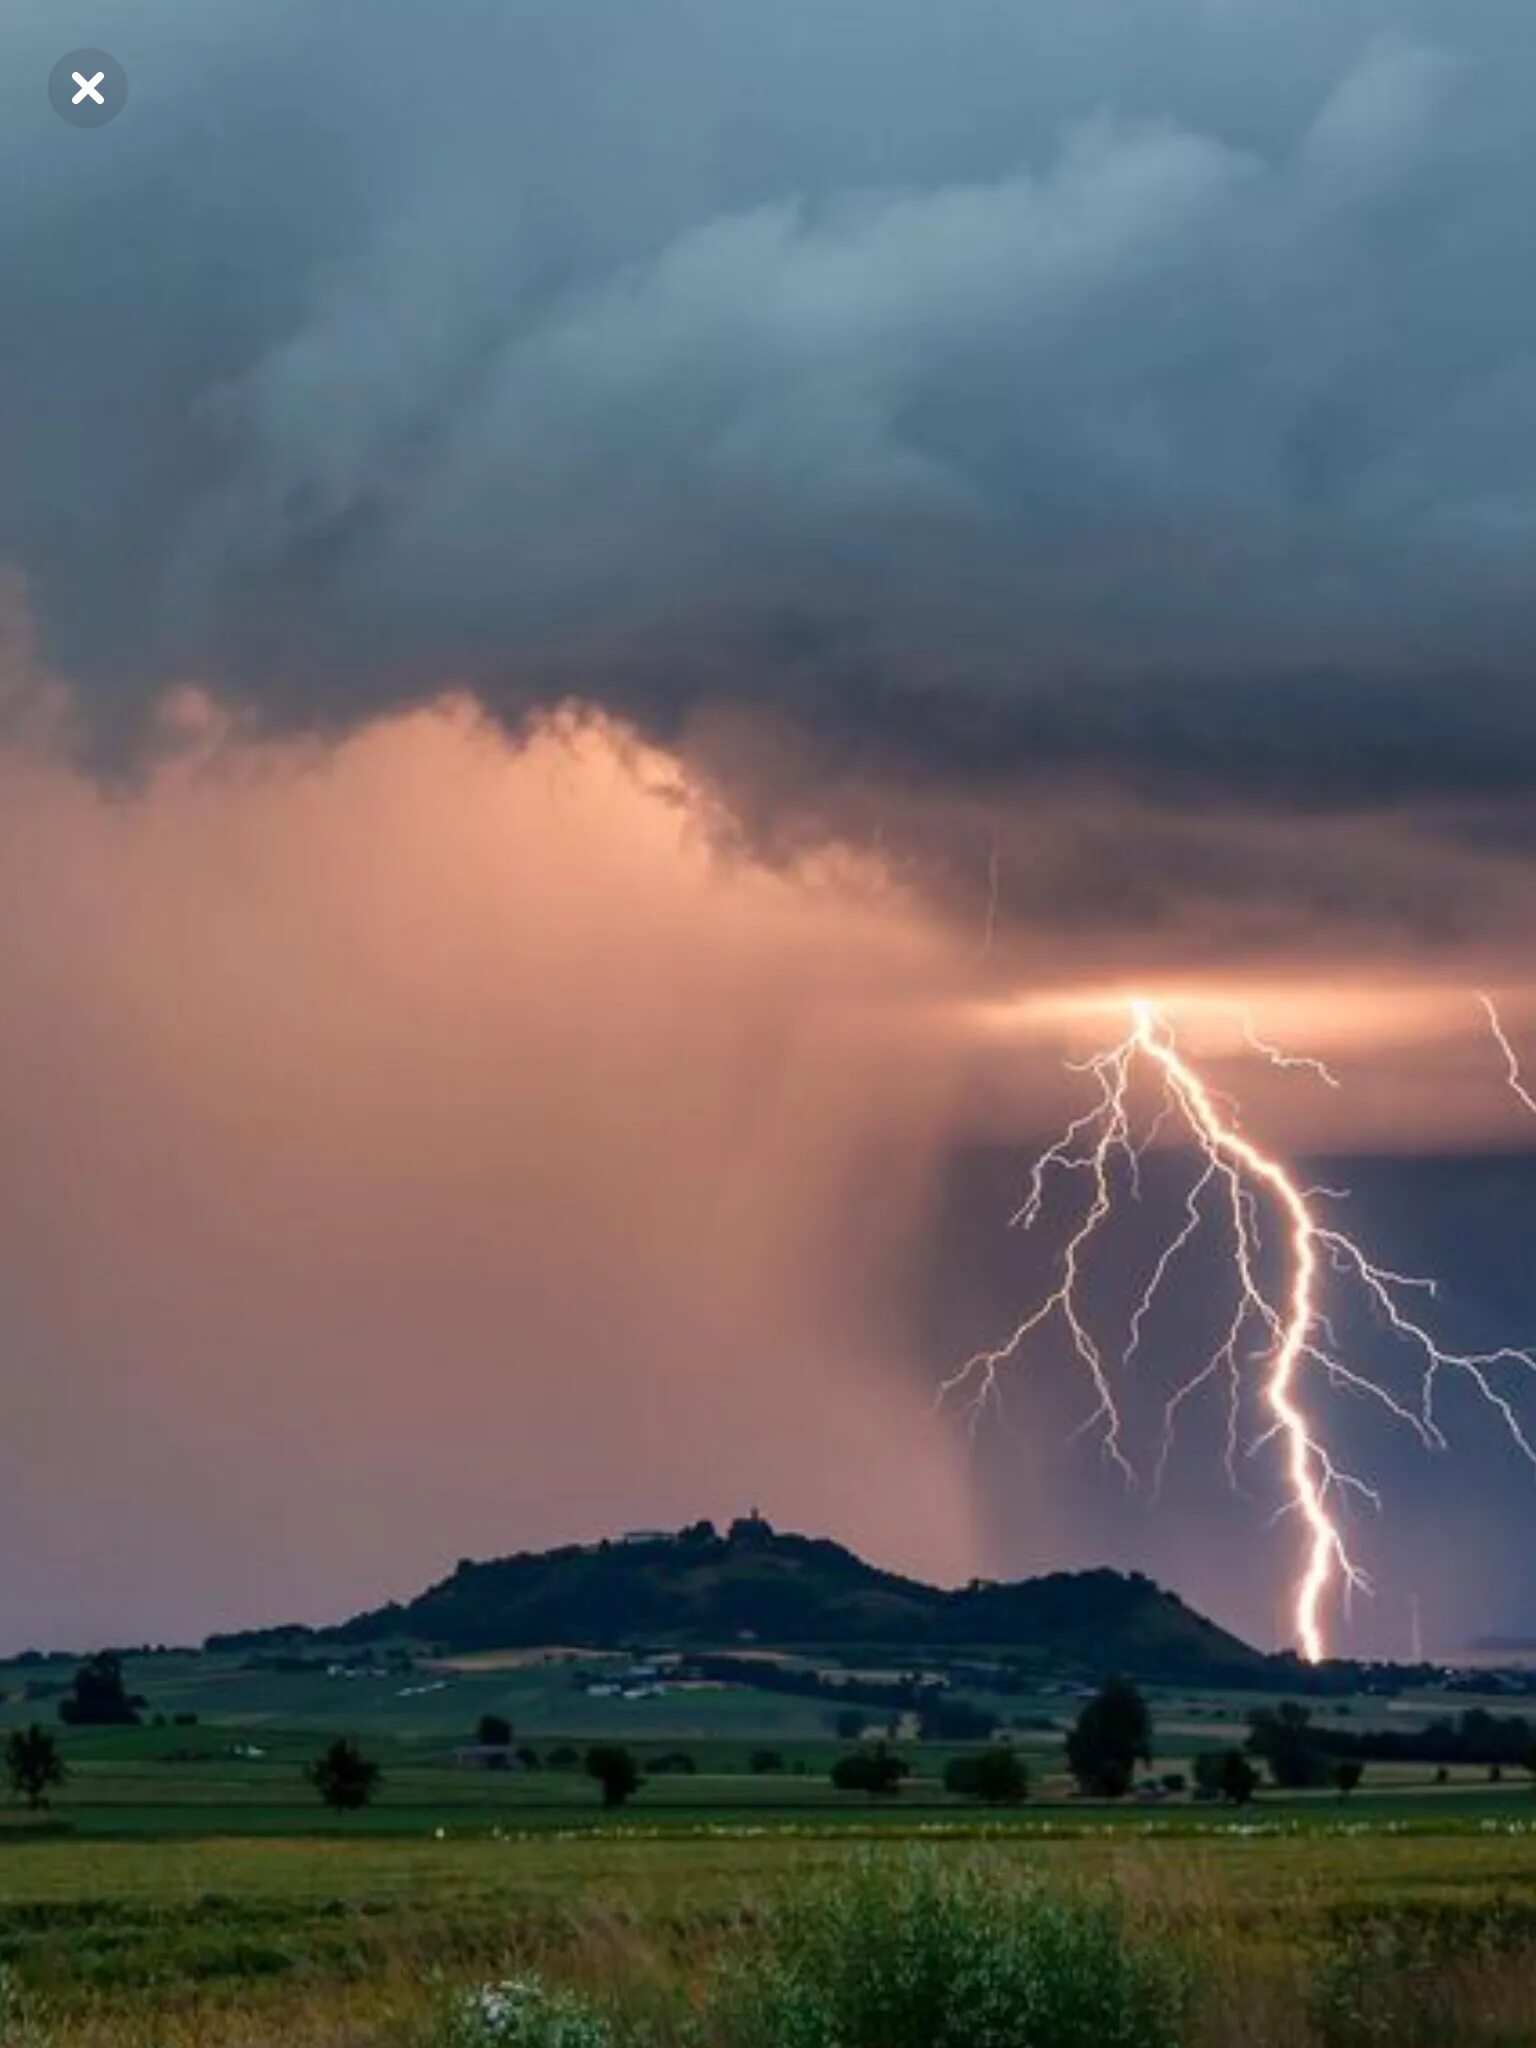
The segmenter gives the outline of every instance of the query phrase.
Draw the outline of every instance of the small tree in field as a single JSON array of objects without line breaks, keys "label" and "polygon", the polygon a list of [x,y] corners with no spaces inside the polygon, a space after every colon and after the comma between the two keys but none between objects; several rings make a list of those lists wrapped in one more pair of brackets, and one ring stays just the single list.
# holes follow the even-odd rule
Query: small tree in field
[{"label": "small tree in field", "polygon": [[598,1745],[588,1750],[584,1770],[599,1784],[604,1808],[621,1808],[640,1787],[641,1775],[635,1760],[628,1750],[616,1745]]},{"label": "small tree in field", "polygon": [[1219,1783],[1221,1794],[1233,1806],[1245,1807],[1252,1801],[1259,1784],[1259,1773],[1240,1750],[1233,1749],[1223,1756]]},{"label": "small tree in field", "polygon": [[1218,1799],[1241,1808],[1251,1802],[1259,1784],[1259,1772],[1241,1750],[1233,1749],[1223,1752],[1211,1751],[1198,1754],[1194,1760],[1194,1775],[1198,1798],[1209,1800]]},{"label": "small tree in field", "polygon": [[31,1811],[48,1805],[48,1794],[65,1783],[68,1774],[54,1737],[34,1723],[27,1728],[14,1730],[7,1740],[5,1755],[7,1773],[14,1797],[22,1799]]},{"label": "small tree in field", "polygon": [[363,1755],[356,1743],[344,1737],[339,1737],[305,1770],[305,1776],[326,1806],[339,1813],[360,1811],[372,1802],[382,1778],[381,1766]]},{"label": "small tree in field", "polygon": [[103,1651],[85,1659],[73,1674],[70,1693],[59,1703],[59,1718],[68,1725],[89,1726],[133,1725],[138,1723],[143,1701],[127,1692],[121,1656],[115,1652]]},{"label": "small tree in field", "polygon": [[1020,1804],[1029,1796],[1029,1776],[1026,1763],[1010,1746],[994,1745],[984,1749],[950,1759],[944,1770],[943,1781],[946,1791],[994,1805]]},{"label": "small tree in field", "polygon": [[1084,1707],[1066,1741],[1067,1762],[1082,1792],[1104,1797],[1122,1797],[1130,1787],[1137,1762],[1151,1762],[1152,1720],[1144,1696],[1128,1681],[1112,1677]]},{"label": "small tree in field", "polygon": [[909,1765],[881,1744],[873,1748],[861,1750],[840,1758],[832,1765],[831,1781],[837,1790],[862,1792],[872,1797],[894,1796],[899,1790],[902,1781],[909,1773]]},{"label": "small tree in field", "polygon": [[1313,1725],[1311,1708],[1297,1701],[1284,1701],[1274,1708],[1261,1708],[1250,1715],[1246,1750],[1265,1764],[1276,1787],[1287,1790],[1317,1788],[1329,1783],[1332,1775],[1330,1758]]},{"label": "small tree in field", "polygon": [[1360,1760],[1344,1758],[1335,1763],[1333,1770],[1333,1783],[1340,1797],[1346,1799],[1358,1788],[1363,1776],[1363,1764]]}]

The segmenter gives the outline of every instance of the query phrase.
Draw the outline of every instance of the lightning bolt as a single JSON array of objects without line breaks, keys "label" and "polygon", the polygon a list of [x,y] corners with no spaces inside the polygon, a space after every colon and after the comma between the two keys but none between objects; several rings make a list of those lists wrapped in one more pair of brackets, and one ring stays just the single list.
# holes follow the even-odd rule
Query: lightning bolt
[{"label": "lightning bolt", "polygon": [[1525,1083],[1521,1061],[1506,1031],[1494,1000],[1486,991],[1477,991],[1477,999],[1484,1011],[1492,1035],[1505,1063],[1507,1085],[1516,1098],[1529,1113],[1536,1117],[1536,1102]]},{"label": "lightning bolt", "polygon": [[[1336,1191],[1304,1188],[1283,1163],[1240,1130],[1236,1110],[1182,1054],[1169,1016],[1149,999],[1129,1002],[1129,1028],[1121,1041],[1075,1068],[1093,1083],[1094,1100],[1033,1163],[1015,1224],[1031,1231],[1051,1209],[1058,1181],[1082,1182],[1087,1193],[1062,1251],[1055,1283],[997,1347],[977,1353],[944,1383],[944,1394],[965,1394],[975,1417],[1000,1394],[1004,1378],[1054,1326],[1063,1332],[1092,1393],[1092,1407],[1079,1433],[1097,1431],[1105,1452],[1129,1482],[1137,1477],[1126,1450],[1114,1376],[1083,1298],[1090,1253],[1127,1193],[1139,1200],[1141,1157],[1165,1133],[1184,1141],[1196,1162],[1179,1215],[1131,1312],[1122,1369],[1141,1348],[1146,1322],[1173,1267],[1208,1227],[1222,1231],[1231,1270],[1232,1310],[1220,1345],[1176,1386],[1164,1409],[1159,1483],[1182,1407],[1211,1381],[1227,1382],[1228,1472],[1234,1483],[1248,1382],[1265,1418],[1249,1454],[1277,1448],[1285,1508],[1302,1526],[1302,1548],[1291,1591],[1291,1616],[1303,1657],[1314,1663],[1328,1654],[1328,1618],[1334,1598],[1370,1584],[1349,1548],[1342,1509],[1346,1496],[1380,1507],[1377,1492],[1338,1462],[1325,1441],[1310,1390],[1317,1381],[1371,1401],[1433,1451],[1447,1447],[1435,1410],[1439,1380],[1447,1372],[1463,1376],[1500,1419],[1518,1451],[1536,1468],[1536,1452],[1516,1407],[1496,1376],[1506,1371],[1536,1377],[1536,1351],[1510,1346],[1487,1352],[1452,1352],[1435,1337],[1416,1301],[1435,1298],[1437,1283],[1377,1265],[1355,1239],[1334,1226],[1324,1205],[1341,1198]],[[1364,1303],[1412,1364],[1416,1393],[1406,1400],[1344,1358],[1330,1309],[1333,1293],[1347,1290]],[[1333,1088],[1339,1081],[1322,1063],[1285,1054],[1260,1038],[1244,1013],[1242,1034],[1249,1047],[1276,1068],[1306,1070]],[[1278,1221],[1284,1252],[1279,1280],[1268,1279],[1260,1231]],[[1522,1099],[1536,1113],[1493,1006],[1483,998]],[[1148,1119],[1138,1105],[1138,1081],[1151,1081],[1157,1106]]]}]

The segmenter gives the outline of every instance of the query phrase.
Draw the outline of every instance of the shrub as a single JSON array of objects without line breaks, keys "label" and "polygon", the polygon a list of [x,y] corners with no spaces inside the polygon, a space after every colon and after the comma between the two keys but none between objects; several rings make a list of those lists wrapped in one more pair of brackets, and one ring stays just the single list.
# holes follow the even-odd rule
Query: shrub
[{"label": "shrub", "polygon": [[946,1790],[955,1795],[972,1798],[992,1804],[1017,1804],[1027,1798],[1029,1790],[1028,1769],[1023,1759],[1010,1747],[996,1746],[950,1759],[944,1770],[943,1781]]},{"label": "shrub", "polygon": [[528,1973],[457,1995],[448,2005],[435,2039],[441,2048],[609,2048],[612,2032],[605,2017],[575,1993],[549,1989],[539,1978]]},{"label": "shrub", "polygon": [[902,1779],[909,1774],[910,1766],[902,1759],[892,1754],[882,1744],[836,1759],[830,1773],[831,1782],[838,1791],[860,1791],[871,1796],[891,1796],[898,1792]]},{"label": "shrub", "polygon": [[1197,1797],[1207,1800],[1218,1799],[1237,1806],[1245,1806],[1251,1801],[1259,1785],[1259,1773],[1240,1750],[1204,1752],[1196,1756],[1194,1766]]},{"label": "shrub", "polygon": [[6,2048],[49,2048],[51,2036],[41,2012],[35,2003],[22,1990],[8,1965],[0,1963],[0,2042],[6,2043]]},{"label": "shrub", "polygon": [[1043,1891],[990,1864],[950,1868],[924,1856],[895,1862],[863,1860],[852,1872],[807,1888],[768,1920],[767,1953],[725,1981],[721,2033],[740,2048],[1176,2048],[1182,1989],[1169,1963],[1128,1937],[1113,1898]]}]

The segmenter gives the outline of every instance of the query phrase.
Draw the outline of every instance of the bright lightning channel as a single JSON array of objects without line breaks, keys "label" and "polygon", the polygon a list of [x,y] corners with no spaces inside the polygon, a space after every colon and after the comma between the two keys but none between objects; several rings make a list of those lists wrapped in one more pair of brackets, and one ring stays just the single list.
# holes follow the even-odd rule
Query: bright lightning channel
[{"label": "bright lightning channel", "polygon": [[1478,991],[1478,1000],[1485,1013],[1491,1033],[1505,1063],[1505,1076],[1508,1087],[1525,1109],[1536,1117],[1536,1097],[1532,1096],[1525,1081],[1521,1061],[1506,1031],[1499,1011],[1492,997],[1486,991]]},{"label": "bright lightning channel", "polygon": [[[1092,1328],[1083,1296],[1090,1247],[1117,1212],[1123,1185],[1139,1200],[1141,1157],[1165,1133],[1184,1139],[1196,1160],[1177,1228],[1166,1239],[1130,1317],[1122,1366],[1131,1360],[1171,1268],[1219,1214],[1231,1263],[1232,1313],[1219,1347],[1178,1385],[1165,1406],[1159,1476],[1166,1463],[1180,1409],[1208,1383],[1225,1380],[1228,1400],[1228,1474],[1234,1478],[1247,1366],[1256,1367],[1256,1391],[1268,1418],[1250,1452],[1278,1445],[1286,1507],[1303,1525],[1303,1549],[1290,1594],[1294,1629],[1304,1658],[1315,1663],[1328,1655],[1328,1619],[1335,1594],[1369,1586],[1349,1547],[1340,1513],[1340,1495],[1354,1494],[1379,1507],[1376,1491],[1339,1465],[1327,1446],[1308,1388],[1313,1377],[1373,1401],[1432,1450],[1447,1447],[1435,1413],[1439,1379],[1448,1371],[1463,1376],[1498,1415],[1521,1454],[1536,1468],[1536,1449],[1495,1375],[1506,1369],[1536,1377],[1536,1351],[1511,1346],[1483,1352],[1451,1352],[1427,1328],[1414,1297],[1434,1299],[1437,1283],[1381,1267],[1319,1210],[1331,1193],[1302,1187],[1283,1163],[1242,1133],[1234,1108],[1218,1095],[1179,1049],[1170,1018],[1155,1003],[1135,997],[1126,1036],[1076,1069],[1093,1080],[1096,1098],[1034,1162],[1016,1224],[1031,1230],[1051,1208],[1057,1179],[1086,1177],[1087,1198],[1060,1257],[1059,1279],[998,1347],[973,1355],[945,1384],[945,1392],[968,1395],[975,1414],[1000,1395],[1003,1377],[1051,1326],[1060,1326],[1089,1383],[1094,1402],[1082,1430],[1097,1430],[1108,1457],[1133,1481],[1111,1366]],[[1333,1283],[1351,1283],[1413,1362],[1416,1392],[1407,1402],[1342,1358],[1327,1304]],[[1307,1070],[1332,1087],[1339,1083],[1321,1063],[1289,1055],[1260,1039],[1244,1017],[1245,1043],[1275,1067]],[[1259,1229],[1266,1214],[1281,1218],[1287,1250],[1282,1283],[1266,1279]],[[1508,1064],[1510,1084],[1535,1115],[1536,1107],[1491,1000],[1482,998]],[[1145,1072],[1155,1083],[1158,1105],[1149,1120],[1137,1118],[1136,1081]]]}]

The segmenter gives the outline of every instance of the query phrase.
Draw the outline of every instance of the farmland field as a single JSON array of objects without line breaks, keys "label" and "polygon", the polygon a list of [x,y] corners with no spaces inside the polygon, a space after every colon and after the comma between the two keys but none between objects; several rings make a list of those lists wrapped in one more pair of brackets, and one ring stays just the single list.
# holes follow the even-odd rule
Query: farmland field
[{"label": "farmland field", "polygon": [[[774,1897],[860,1857],[932,1856],[1061,1883],[1115,1887],[1135,1921],[1201,1958],[1211,2007],[1200,2038],[1220,2039],[1236,2008],[1253,2015],[1249,2041],[1299,2041],[1310,1974],[1343,1927],[1430,1924],[1477,1943],[1513,1924],[1521,1942],[1500,1960],[1529,1994],[1536,1986],[1536,1820],[1508,1801],[1504,1818],[1302,1816],[1273,1808],[1240,1823],[1030,1815],[998,1821],[892,1813],[872,1827],[718,1817],[508,1834],[389,1835],[374,1833],[157,1840],[9,1839],[0,1862],[0,1950],[8,1969],[16,2041],[143,2044],[143,2048],[413,2040],[427,2025],[443,1981],[474,1983],[532,1963],[555,1979],[607,1989],[630,1978],[664,1989],[728,1949]],[[1531,2041],[1528,2032],[1465,2034],[1466,2041]]]},{"label": "farmland field", "polygon": [[[649,2040],[682,2039],[702,1982],[754,1939],[776,1903],[871,1860],[890,1870],[927,1858],[954,1872],[981,1863],[990,1883],[1111,1891],[1143,1938],[1183,1960],[1193,1985],[1189,2041],[1263,2048],[1374,2039],[1511,2048],[1536,2038],[1536,1797],[1525,1774],[1492,1784],[1486,1771],[1377,1767],[1354,1796],[1266,1794],[1242,1813],[1169,1800],[1101,1804],[1073,1799],[1061,1766],[1061,1699],[1010,1701],[1033,1782],[1025,1807],[993,1812],[945,1793],[941,1768],[956,1746],[898,1740],[913,1769],[896,1798],[839,1794],[827,1778],[838,1744],[819,1703],[743,1690],[626,1701],[595,1697],[547,1663],[492,1661],[444,1672],[442,1679],[257,1673],[192,1656],[135,1663],[148,1717],[140,1727],[60,1731],[71,1776],[51,1810],[0,1819],[0,2041],[8,2048],[386,2048],[434,2043],[444,1998],[520,1967],[619,2004]],[[1432,1957],[1448,2019],[1418,1996],[1397,2034],[1352,2034],[1318,2008],[1319,1990],[1381,1971],[1401,1986],[1403,1947]],[[1252,1697],[1166,1692],[1155,1697],[1160,1772],[1177,1773],[1196,1751],[1235,1740]],[[360,1815],[329,1816],[303,1781],[303,1764],[341,1728],[356,1732],[386,1773],[376,1803]],[[558,1748],[622,1734],[641,1764],[684,1752],[692,1769],[642,1773],[641,1791],[619,1816],[606,1816],[580,1769],[547,1767]],[[495,1773],[456,1767],[451,1751],[489,1708],[514,1716],[540,1767]],[[35,1676],[0,1672],[10,1724],[47,1713]],[[1391,1708],[1365,1699],[1330,1706],[1361,1724]],[[774,1768],[749,1768],[768,1744]]]}]

